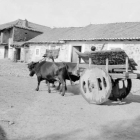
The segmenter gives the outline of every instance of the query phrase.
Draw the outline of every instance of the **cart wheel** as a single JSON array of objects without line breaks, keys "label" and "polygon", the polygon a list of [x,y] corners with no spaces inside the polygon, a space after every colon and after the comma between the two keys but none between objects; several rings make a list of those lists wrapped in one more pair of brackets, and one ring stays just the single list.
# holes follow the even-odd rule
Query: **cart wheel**
[{"label": "cart wheel", "polygon": [[132,80],[131,79],[128,79],[124,80],[114,80],[116,81],[112,83],[114,84],[111,85],[113,85],[112,92],[110,95],[109,99],[115,101],[117,101],[117,99],[121,100],[127,97],[128,94],[130,93],[132,85]]},{"label": "cart wheel", "polygon": [[112,89],[112,84],[111,79],[108,73],[105,71],[99,68],[96,67],[91,69],[86,69],[82,74],[80,78],[80,88],[82,96],[90,103],[99,104],[101,104],[108,100],[109,97],[111,93]]}]

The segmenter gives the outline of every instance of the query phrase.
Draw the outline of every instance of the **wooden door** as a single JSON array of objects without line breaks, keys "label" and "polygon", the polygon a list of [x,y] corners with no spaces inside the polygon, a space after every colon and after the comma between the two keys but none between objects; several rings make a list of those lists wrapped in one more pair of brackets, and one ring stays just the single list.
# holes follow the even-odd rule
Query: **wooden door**
[{"label": "wooden door", "polygon": [[17,60],[20,60],[21,50],[20,48],[17,48]]},{"label": "wooden door", "polygon": [[5,46],[4,58],[8,58],[8,46]]}]

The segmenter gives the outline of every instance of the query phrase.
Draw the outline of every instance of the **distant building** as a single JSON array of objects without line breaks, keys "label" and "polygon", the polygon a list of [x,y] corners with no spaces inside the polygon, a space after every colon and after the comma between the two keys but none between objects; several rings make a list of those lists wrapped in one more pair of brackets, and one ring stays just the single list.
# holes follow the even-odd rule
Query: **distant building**
[{"label": "distant building", "polygon": [[77,62],[77,55],[75,49],[81,52],[90,51],[92,46],[96,46],[96,50],[107,50],[111,49],[118,48],[124,49],[128,56],[134,59],[138,63],[140,63],[140,22],[128,22],[120,23],[98,24],[93,24],[83,27],[79,27],[57,28],[50,28],[45,26],[39,25],[29,22],[26,20],[17,20],[17,21],[5,24],[0,26],[1,37],[0,52],[0,58],[9,57],[7,58],[13,59],[14,55],[13,51],[17,50],[17,56],[18,60],[25,61],[23,62],[37,61],[41,59],[47,49],[55,49],[60,48],[60,53],[57,61]]},{"label": "distant building", "polygon": [[16,51],[17,57],[16,55],[17,60],[19,60],[23,59],[22,56],[23,58],[22,54],[24,50],[23,47],[21,47],[25,42],[43,33],[45,30],[50,29],[49,27],[45,27],[29,22],[26,20],[20,20],[21,19],[8,23],[1,25],[0,26],[0,59],[6,58],[13,59],[14,55],[14,51]]}]

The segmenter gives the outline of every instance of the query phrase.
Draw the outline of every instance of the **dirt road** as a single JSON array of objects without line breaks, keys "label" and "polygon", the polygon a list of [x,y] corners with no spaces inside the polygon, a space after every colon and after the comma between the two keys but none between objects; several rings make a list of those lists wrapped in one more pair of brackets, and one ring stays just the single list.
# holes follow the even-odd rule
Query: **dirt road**
[{"label": "dirt road", "polygon": [[140,138],[140,80],[133,80],[133,86],[132,90],[130,94],[124,101],[121,105],[116,102],[109,101],[101,105],[88,104],[83,98],[80,94],[79,86],[76,84],[72,86],[68,84],[68,90],[65,96],[63,97],[52,87],[52,93],[48,93],[46,83],[42,82],[40,87],[40,91],[35,91],[36,85],[37,84],[36,77],[32,78],[28,76],[29,74],[26,64],[22,63],[14,63],[8,60],[0,60],[0,140],[125,140],[139,140]]}]

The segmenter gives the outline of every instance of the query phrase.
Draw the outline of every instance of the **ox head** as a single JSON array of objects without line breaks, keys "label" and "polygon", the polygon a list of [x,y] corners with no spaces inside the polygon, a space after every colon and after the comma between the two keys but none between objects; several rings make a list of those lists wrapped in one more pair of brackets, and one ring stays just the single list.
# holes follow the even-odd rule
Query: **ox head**
[{"label": "ox head", "polygon": [[72,74],[71,72],[68,72],[67,76],[66,74],[66,79],[69,80],[73,81],[74,82],[78,81],[80,78],[80,76]]},{"label": "ox head", "polygon": [[35,65],[39,62],[31,62],[27,64],[28,66],[28,68],[30,72],[29,76],[32,76],[30,77],[34,76],[35,72]]}]

